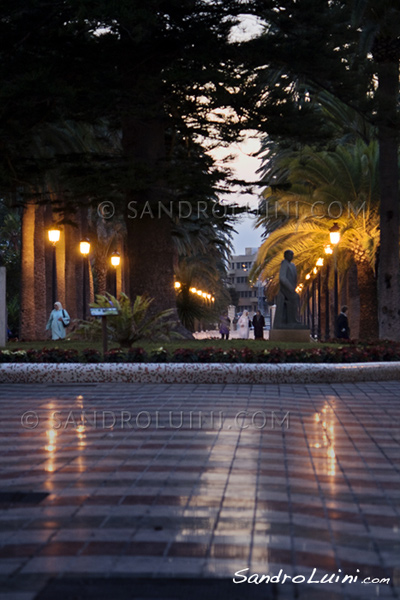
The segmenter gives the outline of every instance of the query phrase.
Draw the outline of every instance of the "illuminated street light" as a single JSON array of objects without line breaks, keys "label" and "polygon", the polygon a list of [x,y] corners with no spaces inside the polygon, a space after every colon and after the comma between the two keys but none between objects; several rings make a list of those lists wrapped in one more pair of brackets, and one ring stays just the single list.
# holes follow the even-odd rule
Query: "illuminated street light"
[{"label": "illuminated street light", "polygon": [[61,232],[58,228],[55,227],[48,230],[48,236],[49,240],[52,244],[52,308],[54,308],[54,305],[57,300],[57,283],[56,260],[56,243],[60,240],[60,236]]},{"label": "illuminated street light", "polygon": [[113,279],[113,294],[116,299],[117,297],[117,269],[120,264],[120,260],[121,260],[120,254],[116,251],[114,251],[111,256],[110,259],[111,264],[114,268]]},{"label": "illuminated street light", "polygon": [[87,256],[90,252],[90,243],[88,239],[86,238],[80,241],[80,251],[83,256]]},{"label": "illuminated street light", "polygon": [[86,273],[88,266],[88,256],[90,252],[90,242],[87,238],[83,238],[80,243],[80,252],[82,255],[83,282],[83,287],[82,310],[82,317],[84,321],[86,318]]},{"label": "illuminated street light", "polygon": [[335,224],[331,227],[329,231],[330,239],[331,244],[336,245],[339,243],[340,239],[340,229],[337,223],[333,223]]},{"label": "illuminated street light", "polygon": [[120,265],[120,255],[118,252],[114,252],[111,256],[111,265],[116,268],[117,267]]},{"label": "illuminated street light", "polygon": [[330,239],[331,242],[334,246],[334,315],[336,320],[338,313],[338,281],[337,258],[337,247],[340,240],[340,229],[337,223],[333,223],[335,224],[329,229]]},{"label": "illuminated street light", "polygon": [[52,244],[56,244],[60,239],[60,234],[61,234],[60,230],[56,228],[51,228],[53,229],[48,230],[48,236],[49,240]]}]

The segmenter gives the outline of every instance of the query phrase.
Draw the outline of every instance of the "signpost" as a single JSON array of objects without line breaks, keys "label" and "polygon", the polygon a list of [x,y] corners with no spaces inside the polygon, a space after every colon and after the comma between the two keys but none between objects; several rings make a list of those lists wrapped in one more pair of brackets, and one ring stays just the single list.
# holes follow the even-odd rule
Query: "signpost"
[{"label": "signpost", "polygon": [[107,334],[107,316],[112,315],[118,315],[118,309],[113,306],[108,307],[90,307],[91,316],[96,317],[101,317],[102,321],[102,330],[103,352],[103,359],[107,351],[107,341],[108,343]]}]

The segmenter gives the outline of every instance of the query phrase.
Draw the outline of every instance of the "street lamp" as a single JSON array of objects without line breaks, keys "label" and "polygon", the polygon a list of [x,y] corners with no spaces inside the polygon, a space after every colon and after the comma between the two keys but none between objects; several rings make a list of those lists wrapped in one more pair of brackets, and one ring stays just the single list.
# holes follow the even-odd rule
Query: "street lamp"
[{"label": "street lamp", "polygon": [[330,228],[329,232],[330,236],[330,241],[332,245],[336,245],[339,243],[340,239],[340,229],[337,223],[333,223],[335,224]]},{"label": "street lamp", "polygon": [[[330,261],[327,260],[325,278],[324,288],[325,296],[325,340],[328,340],[330,336],[330,309],[329,286],[329,279],[330,265]],[[333,248],[329,245],[324,246],[324,251],[327,256],[328,257],[333,254]]]},{"label": "street lamp", "polygon": [[[318,340],[321,340],[321,270],[319,269],[318,271],[317,290],[318,297],[317,302],[317,310],[318,314],[317,325],[317,334]],[[324,259],[321,257],[317,260],[316,265],[318,267],[322,267],[324,263]]]},{"label": "street lamp", "polygon": [[340,240],[340,229],[337,223],[333,223],[335,224],[329,229],[330,241],[334,248],[334,316],[336,320],[338,313],[338,281],[337,258],[337,250],[338,244]]},{"label": "street lamp", "polygon": [[120,264],[120,254],[116,251],[114,251],[111,256],[110,261],[111,259],[111,265],[112,265],[114,269],[113,280],[113,294],[116,299],[117,295],[117,269]]},{"label": "street lamp", "polygon": [[82,317],[84,321],[86,318],[86,282],[87,260],[90,250],[90,242],[87,238],[83,238],[80,243],[80,251],[82,255],[83,282],[83,296]]},{"label": "street lamp", "polygon": [[48,236],[49,240],[52,244],[52,306],[54,309],[54,304],[57,300],[57,284],[56,261],[56,243],[60,240],[60,236],[61,232],[58,228],[55,227],[48,230]]}]

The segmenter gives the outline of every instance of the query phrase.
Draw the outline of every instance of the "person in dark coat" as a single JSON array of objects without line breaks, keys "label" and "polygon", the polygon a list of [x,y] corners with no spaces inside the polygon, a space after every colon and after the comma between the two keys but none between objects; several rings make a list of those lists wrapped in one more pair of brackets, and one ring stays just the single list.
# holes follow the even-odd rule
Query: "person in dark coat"
[{"label": "person in dark coat", "polygon": [[265,325],[265,321],[264,317],[258,309],[256,313],[253,318],[254,336],[255,340],[260,340],[264,339],[263,336],[263,329]]},{"label": "person in dark coat", "polygon": [[336,322],[336,330],[335,334],[337,338],[342,339],[350,339],[350,329],[349,329],[347,313],[348,308],[347,306],[343,306],[340,313],[337,317]]}]

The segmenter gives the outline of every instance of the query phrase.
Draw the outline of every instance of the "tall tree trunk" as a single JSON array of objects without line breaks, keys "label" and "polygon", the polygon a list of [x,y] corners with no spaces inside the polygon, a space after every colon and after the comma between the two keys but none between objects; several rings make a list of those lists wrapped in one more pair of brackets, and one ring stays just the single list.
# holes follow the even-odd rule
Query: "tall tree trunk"
[{"label": "tall tree trunk", "polygon": [[374,340],[378,339],[379,330],[378,313],[378,306],[377,283],[373,270],[367,261],[363,260],[357,262],[357,276],[360,299],[360,318],[359,339],[364,341],[367,340]]},{"label": "tall tree trunk", "polygon": [[380,216],[380,248],[379,255],[378,278],[379,318],[379,338],[400,341],[399,247],[399,189],[397,122],[397,110],[399,79],[399,67],[398,62],[388,62],[379,62],[378,76],[379,80],[378,96],[379,104],[379,141],[380,157],[379,161],[380,177],[380,197],[381,201]]},{"label": "tall tree trunk", "polygon": [[34,250],[35,279],[34,284],[35,314],[35,339],[40,340],[46,339],[46,331],[45,329],[49,316],[46,309],[47,305],[46,290],[46,264],[45,260],[46,240],[46,232],[44,224],[44,207],[40,205],[36,205],[35,210]]},{"label": "tall tree trunk", "polygon": [[107,275],[108,267],[106,259],[98,254],[96,254],[93,264],[93,276],[95,283],[95,293],[97,294],[104,295],[107,291],[111,292],[113,290],[107,289]]},{"label": "tall tree trunk", "polygon": [[[359,290],[357,264],[352,263],[347,272],[346,277],[346,297],[342,302],[348,306],[348,314],[351,338],[355,339],[359,339],[360,335],[360,294]],[[376,314],[376,321],[377,319],[377,312]]]},{"label": "tall tree trunk", "polygon": [[66,252],[65,275],[65,288],[66,292],[65,303],[65,307],[70,315],[71,319],[81,318],[81,302],[78,307],[78,298],[81,299],[82,281],[82,275],[80,267],[81,263],[79,252],[80,231],[78,227],[67,224],[64,228]]},{"label": "tall tree trunk", "polygon": [[[144,179],[139,184],[142,189],[139,191],[132,189],[127,196],[133,210],[127,210],[126,218],[129,265],[129,294],[132,299],[137,295],[145,294],[154,299],[151,309],[152,313],[171,308],[176,309],[175,291],[173,286],[174,268],[174,250],[171,232],[171,222],[168,216],[158,214],[157,203],[166,199],[162,197],[162,190],[166,190],[160,175],[165,155],[164,125],[162,118],[154,118],[146,121],[130,118],[125,119],[123,125],[123,146],[125,153],[132,163],[134,172]],[[138,182],[132,182],[137,186]]]},{"label": "tall tree trunk", "polygon": [[154,299],[151,309],[152,313],[167,309],[176,309],[176,301],[173,283],[174,273],[173,267],[174,257],[174,250],[171,235],[171,224],[168,217],[152,219],[146,215],[143,219],[133,219],[127,222],[128,234],[128,245],[130,271],[129,294],[132,299],[137,295],[145,294]]},{"label": "tall tree trunk", "polygon": [[23,209],[22,218],[21,271],[21,294],[20,317],[20,340],[32,341],[35,337],[35,297],[34,288],[35,268],[34,261],[35,257],[34,248],[35,224],[35,203],[28,202]]}]

